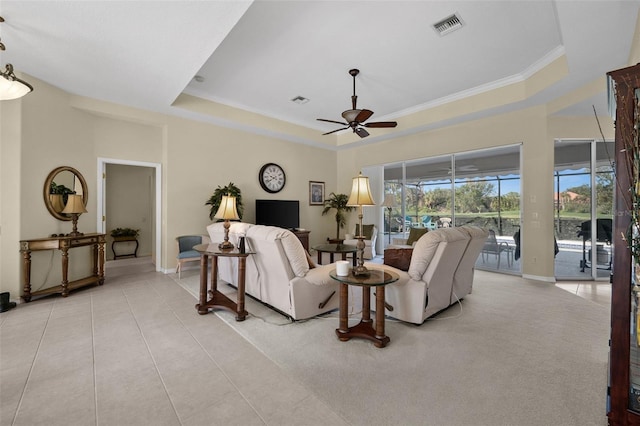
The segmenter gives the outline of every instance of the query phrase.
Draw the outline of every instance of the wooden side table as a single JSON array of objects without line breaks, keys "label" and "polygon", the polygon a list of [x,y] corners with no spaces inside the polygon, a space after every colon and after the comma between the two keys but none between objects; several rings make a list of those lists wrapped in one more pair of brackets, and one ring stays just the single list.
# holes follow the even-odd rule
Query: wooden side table
[{"label": "wooden side table", "polygon": [[[132,256],[137,258],[137,251],[139,247],[139,243],[136,237],[114,237],[114,238],[111,246],[115,261],[117,258],[126,257],[130,257]],[[120,254],[116,254],[115,248],[114,247],[116,243],[120,243],[123,242],[135,242],[135,250],[131,253]]]},{"label": "wooden side table", "polygon": [[309,251],[309,237],[310,231],[304,230],[294,230],[296,231],[292,231],[300,241],[307,252]]},{"label": "wooden side table", "polygon": [[340,243],[338,244],[324,244],[312,247],[317,251],[317,260],[319,265],[322,264],[322,253],[330,253],[330,263],[334,263],[334,254],[342,254],[342,260],[346,260],[347,253],[352,253],[353,266],[356,266],[356,257],[357,247],[353,245],[345,245]]},{"label": "wooden side table", "polygon": [[[236,247],[232,250],[220,250],[217,243],[213,244],[202,244],[194,246],[193,249],[199,252],[201,256],[200,285],[199,294],[199,303],[195,305],[197,310],[200,315],[204,315],[208,313],[210,308],[221,308],[236,313],[236,321],[244,321],[248,312],[244,309],[245,301],[245,288],[246,260],[249,255],[256,254],[250,251],[240,252]],[[238,258],[238,270],[237,303],[231,300],[217,289],[218,263],[218,257],[233,257]],[[210,280],[208,280],[208,272],[209,258],[213,259],[211,263],[212,267]],[[211,299],[206,299],[209,294]],[[207,284],[211,282],[210,288]]]},{"label": "wooden side table", "polygon": [[[340,287],[339,328],[335,332],[340,341],[347,341],[354,337],[364,338],[373,341],[375,346],[379,348],[385,347],[390,341],[389,337],[385,335],[385,285],[395,282],[400,278],[396,273],[382,270],[369,268],[370,274],[367,276],[354,276],[351,269],[348,276],[338,276],[335,269],[330,272],[330,276],[334,279],[340,282]],[[363,290],[362,303],[362,318],[359,324],[352,327],[348,327],[348,285],[361,286]],[[376,323],[374,329],[370,314],[370,287],[376,287]]]}]

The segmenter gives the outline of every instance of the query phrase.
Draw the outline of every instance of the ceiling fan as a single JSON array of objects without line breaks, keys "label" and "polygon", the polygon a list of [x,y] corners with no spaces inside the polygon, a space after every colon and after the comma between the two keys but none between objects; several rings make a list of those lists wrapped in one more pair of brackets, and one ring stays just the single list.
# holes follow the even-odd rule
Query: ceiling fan
[{"label": "ceiling fan", "polygon": [[397,126],[397,122],[393,121],[377,122],[363,123],[373,115],[373,111],[366,109],[357,109],[356,105],[357,101],[357,97],[355,91],[355,78],[359,73],[359,69],[352,69],[348,72],[353,78],[352,109],[344,111],[342,114],[343,119],[347,122],[342,122],[325,119],[316,119],[320,121],[338,124],[346,126],[323,134],[326,135],[350,128],[359,136],[363,138],[370,135],[364,127],[371,128],[391,128]]}]

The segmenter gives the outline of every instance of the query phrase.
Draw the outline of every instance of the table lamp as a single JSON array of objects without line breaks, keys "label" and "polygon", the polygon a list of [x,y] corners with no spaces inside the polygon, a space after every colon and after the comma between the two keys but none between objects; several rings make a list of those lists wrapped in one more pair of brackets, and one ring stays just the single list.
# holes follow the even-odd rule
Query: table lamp
[{"label": "table lamp", "polygon": [[64,208],[60,213],[66,214],[70,214],[72,217],[73,226],[73,230],[68,236],[80,236],[85,235],[77,231],[77,223],[79,215],[87,212],[84,203],[82,195],[74,194],[69,194],[68,197],[67,202]]},{"label": "table lamp", "polygon": [[359,212],[358,216],[359,220],[359,235],[355,237],[358,241],[356,245],[358,258],[357,266],[353,268],[353,274],[363,276],[369,275],[369,271],[364,265],[364,251],[365,245],[363,233],[363,205],[375,205],[371,193],[369,182],[369,178],[365,176],[360,172],[358,176],[353,178],[351,193],[346,206],[355,206],[359,207]]},{"label": "table lamp", "polygon": [[388,240],[389,238],[389,245],[391,242],[391,219],[392,209],[397,206],[397,204],[396,199],[394,194],[386,194],[384,200],[382,204],[382,206],[387,208],[388,212],[388,223],[389,235]]},{"label": "table lamp", "polygon": [[229,194],[222,197],[218,210],[214,217],[217,219],[224,219],[224,230],[225,232],[224,241],[217,246],[222,250],[231,250],[235,247],[229,240],[229,236],[230,220],[238,220],[239,218],[236,206],[236,198]]},{"label": "table lamp", "polygon": [[55,212],[61,213],[65,206],[64,203],[62,194],[50,194],[49,196],[51,204]]}]

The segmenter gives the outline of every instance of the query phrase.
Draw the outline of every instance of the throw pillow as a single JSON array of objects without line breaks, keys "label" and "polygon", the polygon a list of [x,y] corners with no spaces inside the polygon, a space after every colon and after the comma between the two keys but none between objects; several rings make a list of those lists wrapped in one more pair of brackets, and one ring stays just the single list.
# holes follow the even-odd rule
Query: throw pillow
[{"label": "throw pillow", "polygon": [[419,237],[421,237],[428,232],[428,228],[424,227],[426,228],[410,228],[409,236],[408,237],[406,245],[414,245],[412,244],[421,238]]},{"label": "throw pillow", "polygon": [[373,231],[374,225],[372,224],[367,225],[363,225],[362,230],[363,228],[363,232],[364,233],[360,234],[359,229],[359,224],[356,224],[356,233],[355,231],[356,236],[364,235],[366,241],[367,240],[371,240],[372,238]]},{"label": "throw pillow", "polygon": [[386,249],[384,252],[384,264],[391,266],[404,271],[408,271],[411,260],[413,249],[407,249]]}]

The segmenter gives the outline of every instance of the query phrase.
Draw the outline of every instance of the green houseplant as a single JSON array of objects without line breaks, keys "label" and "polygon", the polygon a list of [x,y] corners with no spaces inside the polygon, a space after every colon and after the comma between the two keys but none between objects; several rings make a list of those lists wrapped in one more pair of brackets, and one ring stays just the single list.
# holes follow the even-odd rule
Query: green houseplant
[{"label": "green houseplant", "polygon": [[117,239],[124,239],[137,238],[139,234],[140,229],[124,228],[116,228],[112,230],[111,230],[110,234],[112,238]]},{"label": "green houseplant", "polygon": [[228,195],[234,196],[236,199],[236,207],[238,214],[239,218],[242,219],[244,207],[243,208],[241,191],[234,183],[230,182],[229,184],[223,187],[222,186],[218,186],[213,193],[210,198],[206,201],[205,205],[211,205],[210,210],[209,217],[213,221],[219,207],[223,196]]},{"label": "green houseplant", "polygon": [[336,209],[335,217],[336,223],[336,239],[339,239],[340,228],[344,228],[346,221],[346,217],[345,213],[353,210],[356,207],[348,206],[347,203],[349,197],[345,194],[336,194],[332,192],[325,200],[322,215],[326,215],[331,209]]},{"label": "green houseplant", "polygon": [[76,192],[74,191],[62,184],[59,185],[52,181],[50,187],[50,189],[49,193],[52,194],[63,194],[61,195],[73,194]]}]

